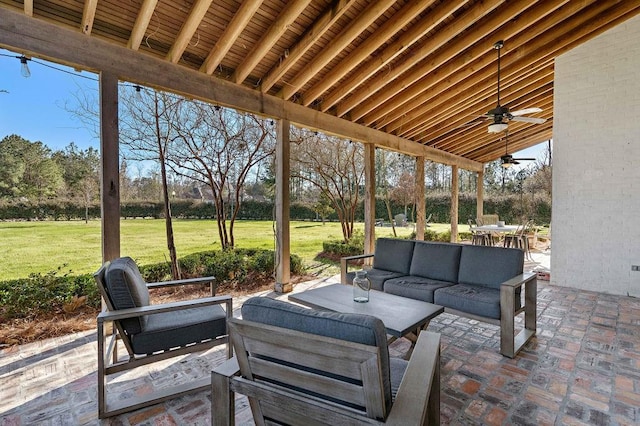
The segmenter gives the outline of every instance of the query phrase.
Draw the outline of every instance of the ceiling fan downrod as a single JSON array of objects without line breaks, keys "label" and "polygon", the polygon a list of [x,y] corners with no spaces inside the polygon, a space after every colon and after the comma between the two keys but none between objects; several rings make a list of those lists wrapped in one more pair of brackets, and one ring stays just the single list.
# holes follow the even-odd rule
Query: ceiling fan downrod
[{"label": "ceiling fan downrod", "polygon": [[504,46],[504,41],[502,40],[498,40],[494,45],[494,47],[497,51],[498,56],[498,60],[497,65],[498,65],[497,80],[497,106],[500,107],[500,55],[500,51],[503,46]]}]

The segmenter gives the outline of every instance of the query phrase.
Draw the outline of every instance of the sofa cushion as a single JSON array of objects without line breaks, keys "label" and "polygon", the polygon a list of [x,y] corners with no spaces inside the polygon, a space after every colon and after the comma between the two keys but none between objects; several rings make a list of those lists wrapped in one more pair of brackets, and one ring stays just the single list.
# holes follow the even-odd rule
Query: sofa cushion
[{"label": "sofa cushion", "polygon": [[476,285],[457,284],[452,286],[437,289],[434,294],[434,303],[443,306],[467,313],[496,319],[500,319],[501,314],[500,307],[500,291],[492,288]]},{"label": "sofa cushion", "polygon": [[453,285],[454,283],[444,281],[440,281],[417,276],[402,276],[404,277],[395,278],[385,281],[384,286],[384,291],[387,293],[427,302],[434,303],[434,291],[437,289]]},{"label": "sofa cushion", "polygon": [[415,241],[389,238],[379,238],[376,242],[375,255],[374,257],[373,268],[383,270],[399,273],[403,275],[409,275],[410,268]]},{"label": "sofa cushion", "polygon": [[265,297],[253,297],[244,302],[241,309],[242,318],[246,320],[323,336],[379,347],[380,351],[381,367],[386,404],[389,409],[392,401],[391,371],[385,326],[380,319],[367,315],[342,313],[322,311],[304,308],[297,305]]},{"label": "sofa cushion", "polygon": [[478,285],[499,290],[500,284],[518,275],[523,273],[524,263],[524,253],[521,249],[494,247],[490,246],[464,245],[462,249],[460,261],[460,268],[458,276],[458,283],[463,284],[467,284]]},{"label": "sofa cushion", "polygon": [[[105,273],[105,286],[114,309],[118,310],[144,306],[149,305],[149,293],[145,282],[134,260],[129,257],[122,257],[111,261]],[[126,319],[121,322],[124,329],[130,334],[134,334],[138,333],[143,329],[145,320],[143,316],[139,318],[134,318]]]},{"label": "sofa cushion", "polygon": [[453,283],[457,283],[461,252],[462,246],[457,244],[437,243],[417,241],[415,244],[410,270],[410,275],[424,277],[435,280]]},{"label": "sofa cushion", "polygon": [[223,308],[219,304],[157,314],[147,315],[142,331],[131,336],[132,346],[135,354],[145,354],[199,342],[226,335],[226,314]]}]

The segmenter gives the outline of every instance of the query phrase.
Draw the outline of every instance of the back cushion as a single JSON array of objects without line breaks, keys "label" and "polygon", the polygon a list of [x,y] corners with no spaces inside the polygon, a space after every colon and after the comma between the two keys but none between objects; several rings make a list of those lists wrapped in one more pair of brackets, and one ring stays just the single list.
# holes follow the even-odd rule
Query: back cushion
[{"label": "back cushion", "polygon": [[350,314],[315,310],[306,308],[293,304],[265,297],[253,297],[243,303],[241,310],[242,319],[246,320],[323,336],[379,347],[386,404],[389,409],[391,402],[391,390],[389,356],[385,326],[381,320],[373,316],[357,314]]},{"label": "back cushion", "polygon": [[420,276],[436,280],[457,283],[461,251],[462,247],[456,244],[438,243],[423,242],[417,241],[415,244],[410,271],[410,275]]},{"label": "back cushion", "polygon": [[379,238],[376,242],[374,261],[373,267],[375,268],[409,275],[410,266],[415,242],[412,240],[404,240],[388,238]]},{"label": "back cushion", "polygon": [[515,276],[523,273],[524,261],[524,252],[520,249],[470,245],[464,245],[462,249],[458,282],[462,284],[467,284],[480,285],[496,289],[499,289],[501,283]]},{"label": "back cushion", "polygon": [[[116,310],[145,306],[149,305],[149,292],[137,266],[134,260],[129,257],[121,257],[111,262],[105,274],[106,287],[113,305]],[[128,334],[136,334],[140,332],[142,328],[141,320],[144,318],[124,319],[122,323]]]}]

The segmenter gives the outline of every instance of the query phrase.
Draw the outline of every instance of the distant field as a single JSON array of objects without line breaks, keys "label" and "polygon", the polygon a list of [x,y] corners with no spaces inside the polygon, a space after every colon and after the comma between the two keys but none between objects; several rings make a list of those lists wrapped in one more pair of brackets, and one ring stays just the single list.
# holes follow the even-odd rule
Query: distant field
[{"label": "distant field", "polygon": [[[86,224],[82,221],[58,222],[0,222],[0,280],[23,278],[32,273],[46,273],[64,266],[62,271],[80,274],[96,271],[101,262],[101,233],[99,221],[92,221]],[[121,254],[133,257],[141,264],[156,263],[168,259],[164,224],[163,220],[138,219],[121,221]],[[322,249],[322,241],[342,239],[340,223],[295,222],[291,223],[291,252],[303,258],[306,264],[311,264],[314,258]],[[216,222],[212,220],[173,220],[178,257],[195,252],[220,248]],[[274,249],[274,223],[266,221],[238,221],[235,227],[236,247]],[[376,236],[392,236],[392,227],[376,227]],[[397,228],[398,236],[408,236],[414,229],[410,226]],[[448,229],[448,225],[431,224],[433,230],[440,231]],[[363,224],[356,224],[357,229],[363,230]]]}]

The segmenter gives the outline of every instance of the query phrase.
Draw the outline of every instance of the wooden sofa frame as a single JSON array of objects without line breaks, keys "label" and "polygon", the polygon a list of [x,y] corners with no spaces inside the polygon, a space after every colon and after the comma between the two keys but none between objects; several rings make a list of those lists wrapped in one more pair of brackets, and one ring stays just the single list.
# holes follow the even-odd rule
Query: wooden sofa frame
[{"label": "wooden sofa frame", "polygon": [[[432,332],[421,332],[391,409],[387,414],[383,401],[380,348],[351,342],[233,318],[229,323],[230,336],[235,348],[235,356],[212,371],[212,426],[235,425],[235,391],[248,396],[256,425],[272,424],[266,417],[285,424],[372,425],[438,425],[440,420],[440,335]],[[314,391],[314,396],[292,389],[302,382]],[[364,410],[348,407],[332,401],[343,400],[359,405],[364,405]],[[336,377],[348,375],[354,380],[348,384]],[[253,380],[257,376],[268,377],[269,380]],[[305,367],[299,366],[300,360],[304,360]]]},{"label": "wooden sofa frame", "polygon": [[[513,359],[517,354],[536,334],[537,306],[537,274],[532,272],[525,272],[502,283],[500,287],[500,304],[501,316],[499,320],[492,318],[476,315],[445,307],[445,312],[464,317],[500,326],[500,354]],[[341,258],[341,283],[348,283],[347,276],[349,261],[373,258],[375,254],[364,254]],[[515,319],[520,313],[524,313],[524,327],[517,335],[515,331]],[[516,290],[524,288],[524,302],[520,308],[516,310],[516,295],[520,293]]]}]

